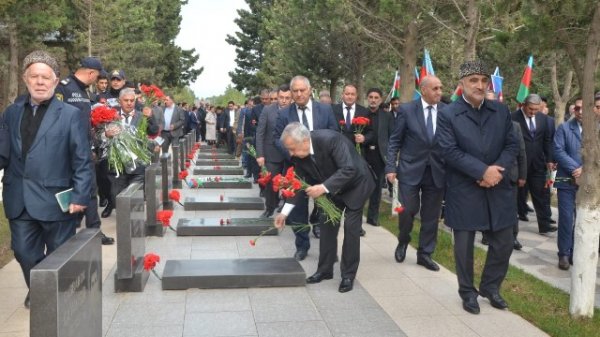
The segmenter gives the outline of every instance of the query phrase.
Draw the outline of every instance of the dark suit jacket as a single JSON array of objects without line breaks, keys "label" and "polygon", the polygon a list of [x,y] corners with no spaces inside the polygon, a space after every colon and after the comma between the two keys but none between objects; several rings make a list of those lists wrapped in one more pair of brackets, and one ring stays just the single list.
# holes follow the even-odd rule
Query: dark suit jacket
[{"label": "dark suit jacket", "polygon": [[273,133],[276,126],[277,120],[279,113],[279,108],[277,103],[274,103],[265,107],[260,115],[256,132],[256,147],[257,157],[264,157],[267,162],[281,162],[285,159],[282,154],[276,146],[273,137]]},{"label": "dark suit jacket", "polygon": [[515,160],[516,160],[515,164],[512,169],[510,174],[510,178],[511,182],[516,183],[520,179],[526,180],[527,174],[527,159],[524,140],[523,139],[522,132],[519,123],[513,121],[513,130],[517,139],[519,143],[519,152]]},{"label": "dark suit jacket", "polygon": [[253,107],[251,111],[246,113],[244,124],[244,137],[255,137],[256,133],[256,130],[260,116],[265,106],[261,103]]},{"label": "dark suit jacket", "polygon": [[[336,131],[339,131],[338,123],[336,122],[330,105],[312,101],[312,108],[313,130],[328,129]],[[273,134],[276,146],[281,152],[285,158],[289,158],[289,153],[283,146],[280,140],[281,134],[287,125],[293,122],[301,122],[298,117],[298,114],[296,104],[293,103],[289,106],[280,110],[276,127]]]},{"label": "dark suit jacket", "polygon": [[553,162],[552,147],[552,136],[554,132],[554,128],[549,128],[548,116],[540,112],[535,115],[536,132],[534,138],[529,131],[529,126],[523,115],[522,111],[520,109],[512,113],[512,119],[520,124],[523,137],[525,142],[528,174],[546,175],[546,163]]},{"label": "dark suit jacket", "polygon": [[[420,98],[401,105],[399,111],[396,121],[394,130],[389,140],[387,158],[386,173],[397,172],[397,178],[400,183],[416,186],[420,183],[427,165],[431,167],[433,177],[436,187],[440,188],[444,188],[444,160],[441,153],[442,150],[439,143],[439,125],[441,113],[447,105],[440,102],[437,106],[437,125],[433,140],[430,142],[427,132],[421,99]],[[396,169],[396,159],[399,151],[400,153],[398,166]]]},{"label": "dark suit jacket", "polygon": [[[329,130],[316,130],[311,133],[311,140],[314,154],[303,159],[292,157],[292,162],[298,175],[311,185],[322,184],[326,187],[332,197],[343,202],[346,207],[354,210],[362,208],[375,187],[374,177],[365,160],[355,150],[353,144],[337,131]],[[294,204],[296,199],[292,198],[289,203]]]},{"label": "dark suit jacket", "polygon": [[10,157],[10,135],[6,124],[4,118],[4,114],[1,114],[0,117],[0,169],[3,169],[8,166],[8,162]]},{"label": "dark suit jacket", "polygon": [[[351,126],[349,130],[345,126],[340,126],[340,121],[345,121],[345,116],[344,118],[346,112],[344,103],[332,105],[332,110],[341,132],[354,144],[355,144],[354,140],[355,126]],[[370,112],[364,107],[358,104],[356,104],[354,117],[364,117],[369,118]],[[364,129],[362,134],[365,136],[365,143],[373,141],[374,134],[372,130],[372,126],[368,124]]]},{"label": "dark suit jacket", "polygon": [[365,158],[371,167],[378,173],[384,170],[387,156],[389,139],[394,129],[394,125],[390,115],[380,108],[376,113],[370,113],[369,116],[371,123],[373,135],[370,140],[365,142]]},{"label": "dark suit jacket", "polygon": [[[582,166],[581,149],[581,144],[582,140],[577,119],[573,118],[559,126],[556,132],[554,140],[554,147],[555,159],[557,163],[557,172],[556,177],[561,177],[563,178],[572,177],[572,172],[576,169]],[[555,182],[555,188],[576,188],[576,186],[567,182]]]},{"label": "dark suit jacket", "polygon": [[29,98],[21,99],[7,108],[4,115],[10,136],[10,162],[4,173],[3,199],[6,215],[10,220],[19,217],[26,207],[29,214],[35,219],[43,221],[62,221],[70,219],[72,215],[62,212],[55,198],[55,194],[73,187],[71,203],[82,205],[88,205],[90,198],[93,175],[91,161],[91,154],[88,137],[88,116],[84,115],[80,110],[53,97],[25,160],[22,155],[20,125],[24,109],[24,104],[28,104]]},{"label": "dark suit jacket", "polygon": [[222,128],[227,129],[229,128],[229,114],[224,111],[219,114],[217,114],[217,123],[216,125],[217,133],[220,132],[221,127]]},{"label": "dark suit jacket", "polygon": [[[510,113],[506,105],[498,102],[485,100],[480,109],[475,109],[461,97],[438,113],[436,135],[446,164],[445,168],[446,172],[445,222],[449,227],[459,230],[497,230],[515,225],[517,221],[514,187],[509,181],[508,176],[519,150],[518,142],[513,131]],[[505,168],[504,177],[495,187],[489,188],[480,187],[477,181],[482,179],[485,171],[489,165],[498,165]]]}]

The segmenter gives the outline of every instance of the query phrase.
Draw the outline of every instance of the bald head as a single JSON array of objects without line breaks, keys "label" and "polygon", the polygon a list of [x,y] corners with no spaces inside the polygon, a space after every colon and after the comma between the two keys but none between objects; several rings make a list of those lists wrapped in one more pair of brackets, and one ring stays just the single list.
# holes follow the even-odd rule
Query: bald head
[{"label": "bald head", "polygon": [[442,95],[442,84],[440,79],[433,75],[429,75],[422,78],[420,83],[421,93],[423,100],[429,104],[432,105],[439,103],[441,99]]}]

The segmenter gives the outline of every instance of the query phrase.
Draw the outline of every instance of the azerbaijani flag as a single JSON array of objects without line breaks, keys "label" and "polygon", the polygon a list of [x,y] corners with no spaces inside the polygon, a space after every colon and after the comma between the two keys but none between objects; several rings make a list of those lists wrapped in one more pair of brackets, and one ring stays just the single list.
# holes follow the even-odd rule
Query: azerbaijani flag
[{"label": "azerbaijani flag", "polygon": [[400,97],[399,88],[400,90],[400,75],[398,70],[396,70],[392,87],[386,98],[385,102],[389,102],[392,98]]},{"label": "azerbaijani flag", "polygon": [[424,49],[424,55],[423,64],[421,68],[420,77],[421,79],[428,75],[435,75],[434,68],[433,70],[432,62],[428,49]]},{"label": "azerbaijani flag", "polygon": [[494,92],[496,97],[498,101],[503,102],[503,89],[502,91],[503,83],[503,78],[500,74],[499,71],[499,67],[496,67],[495,71],[491,76],[491,87]]},{"label": "azerbaijani flag", "polygon": [[530,82],[531,82],[532,74],[533,62],[533,58],[532,54],[529,58],[528,63],[524,71],[520,86],[518,91],[516,100],[520,103],[523,103],[525,99],[529,94]]},{"label": "azerbaijani flag", "polygon": [[421,97],[421,94],[419,89],[420,85],[420,73],[417,66],[416,68],[415,66],[415,88],[414,92],[413,99],[417,99]]},{"label": "azerbaijani flag", "polygon": [[458,84],[454,92],[451,97],[451,101],[453,102],[457,100],[458,98],[462,96],[462,88]]}]

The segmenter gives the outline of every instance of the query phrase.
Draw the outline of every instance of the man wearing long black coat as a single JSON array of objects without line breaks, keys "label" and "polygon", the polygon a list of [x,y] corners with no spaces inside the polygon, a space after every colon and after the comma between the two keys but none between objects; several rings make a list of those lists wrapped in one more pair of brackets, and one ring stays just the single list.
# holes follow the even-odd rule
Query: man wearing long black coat
[{"label": "man wearing long black coat", "polygon": [[[489,71],[481,61],[469,61],[460,66],[460,84],[463,90],[463,96],[443,110],[438,117],[438,127],[439,141],[446,164],[446,207],[445,220],[447,225],[453,229],[455,244],[454,249],[459,287],[459,293],[463,301],[463,309],[470,313],[477,314],[481,311],[477,300],[478,295],[488,298],[492,306],[501,309],[508,308],[507,304],[500,295],[499,290],[508,268],[510,255],[513,249],[513,227],[516,221],[516,204],[514,200],[514,185],[510,183],[509,175],[519,150],[519,145],[513,130],[510,113],[507,107],[501,103],[484,99],[489,82]],[[482,276],[479,291],[473,286],[473,246],[476,231],[488,231],[489,248]]]}]

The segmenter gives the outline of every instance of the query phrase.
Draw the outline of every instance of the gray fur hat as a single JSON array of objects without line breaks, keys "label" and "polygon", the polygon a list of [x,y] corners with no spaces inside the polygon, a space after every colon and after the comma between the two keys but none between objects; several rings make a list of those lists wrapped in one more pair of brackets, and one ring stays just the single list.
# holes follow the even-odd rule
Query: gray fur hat
[{"label": "gray fur hat", "polygon": [[467,61],[462,64],[459,69],[459,78],[461,79],[468,76],[476,74],[490,77],[490,71],[487,66],[483,61],[479,60],[473,60],[471,61]]},{"label": "gray fur hat", "polygon": [[53,71],[58,77],[60,72],[58,63],[55,58],[48,53],[42,50],[35,50],[26,56],[23,61],[23,72],[31,65],[35,63],[43,63],[47,65],[54,70]]}]

